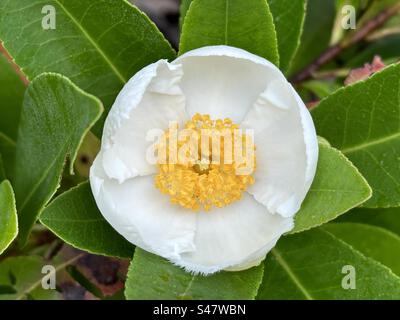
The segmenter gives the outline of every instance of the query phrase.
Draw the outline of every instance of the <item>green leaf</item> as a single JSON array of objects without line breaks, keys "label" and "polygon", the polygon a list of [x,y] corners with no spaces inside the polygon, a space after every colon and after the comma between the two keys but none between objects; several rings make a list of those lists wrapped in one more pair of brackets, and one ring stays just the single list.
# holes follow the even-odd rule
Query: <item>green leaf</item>
[{"label": "green leaf", "polygon": [[322,227],[326,230],[338,238],[349,244],[355,249],[359,251],[366,256],[371,258],[381,263],[391,269],[395,273],[400,277],[400,260],[398,255],[393,253],[400,253],[400,237],[394,233],[379,227],[364,224],[354,223],[332,223]]},{"label": "green leaf", "polygon": [[17,135],[17,132],[25,87],[22,81],[6,58],[0,53],[0,133],[0,154],[2,154],[4,163],[3,163],[7,178],[13,179],[12,178],[15,153],[15,143]]},{"label": "green leaf", "polygon": [[295,227],[291,233],[300,232],[315,227],[334,219],[342,214],[366,201],[371,195],[371,190],[364,178],[346,157],[340,152],[325,143],[319,143],[319,155],[317,171],[312,185],[304,201],[300,210],[295,217]]},{"label": "green leaf", "polygon": [[3,159],[1,153],[0,154],[0,182],[1,182],[6,179],[6,175],[4,170],[4,166]]},{"label": "green leaf", "polygon": [[298,72],[309,64],[325,50],[329,45],[332,30],[335,18],[335,0],[308,0],[305,22],[304,23],[304,30],[301,39],[301,43],[297,51],[290,69],[290,73]]},{"label": "green leaf", "polygon": [[399,164],[400,150],[400,65],[393,65],[378,73],[369,79],[344,88],[339,90],[324,100],[312,110],[312,114],[318,134],[328,139],[331,144],[342,151],[354,164],[361,172],[373,189],[373,197],[364,204],[368,207],[387,207],[400,205],[400,168]]},{"label": "green leaf", "polygon": [[33,256],[26,257],[22,256],[20,257],[12,257],[0,262],[0,283],[14,290],[14,292],[0,294],[0,300],[20,300],[33,299],[38,300],[42,299],[51,300],[58,298],[58,292],[55,290],[44,290],[41,285],[41,281],[44,274],[41,273],[42,268],[45,264],[41,257]]},{"label": "green leaf", "polygon": [[280,59],[280,67],[282,71],[287,71],[300,44],[300,39],[303,29],[303,25],[305,17],[306,5],[306,0],[268,0],[268,2],[273,18],[276,30],[278,43],[278,48]]},{"label": "green leaf", "polygon": [[348,67],[355,68],[362,67],[365,63],[373,61],[374,56],[378,55],[384,60],[391,59],[398,60],[400,56],[400,34],[394,34],[396,35],[387,36],[372,43],[366,48],[352,57],[346,64]]},{"label": "green leaf", "polygon": [[[394,274],[391,270],[372,259],[365,256],[323,228],[318,228],[300,234],[292,235],[282,238],[275,249],[269,254],[265,263],[264,279],[258,293],[258,299],[400,299],[400,278]],[[355,271],[355,289],[343,289],[342,281],[348,282],[343,278],[349,275],[344,266],[353,266]]]},{"label": "green leaf", "polygon": [[11,184],[6,180],[0,183],[0,256],[15,238],[17,236],[18,230],[17,212],[16,211],[14,193]]},{"label": "green leaf", "polygon": [[[5,47],[25,73],[31,79],[44,72],[53,72],[64,74],[84,90],[99,97],[108,109],[123,86],[130,77],[145,66],[162,58],[172,59],[175,55],[174,51],[152,22],[141,12],[125,0],[21,0],[17,1],[1,1],[0,8],[0,37],[4,42]],[[47,23],[48,17],[41,12],[44,7],[49,5],[54,7],[56,12],[56,29],[44,30],[42,26],[42,19]],[[96,134],[101,135],[102,120],[96,127]]]},{"label": "green leaf", "polygon": [[266,0],[224,0],[220,1],[210,0],[194,0],[189,9],[186,15],[180,42],[180,54],[200,47],[214,45],[227,45],[244,49],[254,54],[262,56],[278,66],[279,60],[278,47],[273,19]]},{"label": "green leaf", "polygon": [[[44,261],[41,257],[35,256],[20,256],[18,257],[10,257],[0,262],[0,284],[8,287],[14,289],[14,293],[0,294],[0,300],[24,300],[28,299],[41,300],[52,300],[59,299],[59,293],[55,290],[46,290],[42,288],[42,279],[46,274],[42,274],[42,268],[50,263],[48,261]],[[54,265],[56,274],[75,261],[83,255],[79,255],[71,258],[71,259]]]},{"label": "green leaf", "polygon": [[375,17],[381,12],[386,9],[397,4],[398,4],[398,0],[372,0],[374,1],[370,1],[370,5],[367,10],[357,22],[357,27],[361,27],[371,19]]},{"label": "green leaf", "polygon": [[125,295],[127,299],[169,299],[173,300],[192,299],[216,299],[220,300],[231,299],[254,299],[263,274],[263,265],[240,272],[222,272],[209,276],[193,275],[174,265],[166,260],[137,248],[132,262],[128,272],[128,278],[125,285],[126,286]]},{"label": "green leaf", "polygon": [[0,115],[1,113],[0,122],[0,132],[6,136],[11,140],[15,141],[17,136],[17,131],[24,93],[25,89],[25,85],[5,57],[0,54]]},{"label": "green leaf", "polygon": [[134,251],[134,247],[113,229],[109,223],[104,219],[97,207],[88,183],[84,183],[64,193],[58,197],[49,205],[45,209],[41,214],[40,221],[43,224],[59,237],[69,244],[77,248],[96,254],[126,258],[131,258]]},{"label": "green leaf", "polygon": [[400,207],[395,207],[393,208],[368,209],[366,208],[356,208],[347,214],[340,217],[334,222],[350,222],[368,224],[381,227],[394,233],[400,236]]},{"label": "green leaf", "polygon": [[89,292],[95,296],[101,299],[104,299],[104,296],[101,290],[93,283],[81,272],[79,270],[76,266],[72,265],[69,265],[66,269],[66,270],[71,277],[84,288]]},{"label": "green leaf", "polygon": [[15,141],[10,138],[4,134],[0,132],[0,153],[2,157],[3,168],[5,176],[11,179],[13,178],[14,167],[15,161],[15,151],[16,145]]},{"label": "green leaf", "polygon": [[184,23],[184,21],[185,17],[190,6],[193,1],[194,0],[181,0],[180,9],[180,16],[179,23],[181,31]]},{"label": "green leaf", "polygon": [[58,188],[66,157],[70,158],[70,173],[72,173],[74,160],[78,149],[84,137],[96,121],[100,117],[102,110],[101,102],[93,96],[87,94],[77,87],[65,77],[55,74],[43,74],[32,81],[26,92],[20,123],[16,155],[16,173],[14,186],[16,196],[20,230],[20,240],[24,245],[32,227],[43,208],[52,197]]},{"label": "green leaf", "polygon": [[6,294],[12,294],[17,293],[15,289],[14,288],[10,286],[6,286],[0,285],[0,298],[1,296],[1,295]]},{"label": "green leaf", "polygon": [[310,80],[312,81],[308,81],[301,84],[301,87],[306,89],[310,91],[314,94],[315,94],[318,99],[322,99],[325,98],[330,95],[337,90],[342,86],[337,82],[324,81],[316,80]]}]

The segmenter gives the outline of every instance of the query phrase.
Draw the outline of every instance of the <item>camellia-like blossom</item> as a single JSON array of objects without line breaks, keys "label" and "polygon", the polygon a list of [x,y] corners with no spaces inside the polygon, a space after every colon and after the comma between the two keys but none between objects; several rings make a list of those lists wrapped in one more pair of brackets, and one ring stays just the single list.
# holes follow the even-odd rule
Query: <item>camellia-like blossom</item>
[{"label": "camellia-like blossom", "polygon": [[[127,240],[145,250],[163,257],[191,272],[209,274],[222,270],[242,270],[259,264],[275,245],[280,236],[293,228],[293,219],[306,195],[314,178],[318,156],[318,143],[312,119],[304,104],[278,68],[265,59],[240,49],[226,46],[211,46],[190,51],[171,62],[161,60],[144,68],[130,79],[118,96],[105,123],[101,149],[91,169],[90,182],[96,202],[105,219]],[[173,154],[173,135],[170,130],[172,122],[176,124],[177,148],[190,139],[206,141],[199,133],[207,130],[219,134],[225,131],[224,139],[242,143],[245,151],[251,155],[241,162],[236,159],[236,148],[226,151],[230,144],[221,143],[215,150],[212,144],[198,146],[185,161]],[[252,169],[245,173],[239,172],[243,165]],[[185,130],[191,130],[183,139],[179,138]],[[155,161],[148,161],[152,153],[157,156]],[[158,156],[164,151],[164,163]],[[230,161],[222,153],[234,156]],[[220,162],[212,161],[218,153]]]}]

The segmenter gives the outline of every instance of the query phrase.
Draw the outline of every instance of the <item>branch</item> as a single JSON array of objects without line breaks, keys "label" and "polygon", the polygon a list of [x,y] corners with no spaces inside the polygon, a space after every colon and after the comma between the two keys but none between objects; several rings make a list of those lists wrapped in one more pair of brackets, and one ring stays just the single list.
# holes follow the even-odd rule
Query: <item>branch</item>
[{"label": "branch", "polygon": [[367,22],[357,31],[350,36],[351,37],[339,43],[330,47],[325,51],[314,61],[294,76],[292,77],[291,81],[293,84],[297,84],[311,78],[315,71],[316,71],[322,66],[336,58],[343,50],[348,48],[353,45],[363,40],[373,31],[379,28],[393,16],[400,12],[400,5],[399,3],[381,12],[373,18]]}]

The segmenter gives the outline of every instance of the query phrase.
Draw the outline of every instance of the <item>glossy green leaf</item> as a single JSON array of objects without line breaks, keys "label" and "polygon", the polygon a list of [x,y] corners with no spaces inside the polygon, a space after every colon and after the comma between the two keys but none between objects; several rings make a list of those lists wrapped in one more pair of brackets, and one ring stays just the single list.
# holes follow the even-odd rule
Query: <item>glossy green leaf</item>
[{"label": "glossy green leaf", "polygon": [[192,299],[216,299],[221,300],[254,299],[263,274],[263,265],[240,272],[222,272],[209,276],[193,275],[174,265],[168,261],[157,256],[146,252],[140,249],[136,249],[135,254],[128,273],[128,278],[125,285],[126,286],[125,295],[127,299],[169,299],[173,300]]},{"label": "glossy green leaf", "polygon": [[335,0],[308,0],[304,28],[301,39],[300,44],[290,69],[291,73],[297,72],[309,64],[325,50],[329,45],[332,30],[335,18]]},{"label": "glossy green leaf", "polygon": [[394,233],[400,236],[400,207],[395,207],[393,208],[381,208],[377,209],[359,208],[354,209],[349,213],[338,218],[335,222],[352,222],[359,223],[368,224],[381,227]]},{"label": "glossy green leaf", "polygon": [[55,74],[43,74],[32,81],[26,92],[20,123],[16,155],[16,173],[14,187],[16,196],[20,230],[20,241],[25,243],[31,228],[44,207],[54,194],[59,186],[59,182],[66,158],[70,158],[70,170],[72,174],[73,164],[79,147],[83,138],[103,112],[101,102],[93,96],[87,94],[77,87],[65,77]]},{"label": "glossy green leaf", "polygon": [[306,230],[323,224],[333,219],[366,201],[371,195],[371,190],[364,178],[346,157],[339,151],[331,147],[325,143],[319,143],[319,157],[317,171],[312,185],[304,201],[300,210],[295,217],[295,227],[292,231],[292,233]]},{"label": "glossy green leaf", "polygon": [[14,194],[12,187],[8,180],[6,180],[0,183],[0,254],[2,254],[16,237],[18,232],[18,225]]},{"label": "glossy green leaf", "polygon": [[287,71],[300,44],[300,39],[303,29],[306,7],[306,0],[268,0],[268,2],[273,18],[277,35],[279,56],[280,56],[280,69],[283,71]]},{"label": "glossy green leaf", "polygon": [[0,53],[0,131],[0,154],[2,154],[6,176],[12,180],[13,176],[15,151],[15,143],[17,135],[17,131],[25,88],[24,84],[11,65],[4,56]]},{"label": "glossy green leaf", "polygon": [[[284,237],[267,257],[265,264],[264,278],[258,293],[258,299],[395,299],[400,299],[400,278],[393,273],[390,269],[372,259],[367,257],[334,235],[322,228],[318,228],[310,231]],[[349,266],[354,268],[355,274],[355,289],[343,287],[342,282],[348,285],[349,279],[344,277],[351,275],[348,270]]]},{"label": "glossy green leaf", "polygon": [[180,9],[180,20],[179,18],[180,29],[182,29],[185,17],[190,6],[193,1],[194,0],[181,0]]},{"label": "glossy green leaf", "polygon": [[[32,79],[44,72],[57,72],[65,75],[84,90],[99,97],[108,109],[121,88],[132,75],[145,66],[162,58],[173,58],[175,54],[172,48],[155,26],[144,14],[125,0],[20,0],[16,1],[0,1],[0,37],[4,42],[5,47],[28,77]],[[55,9],[56,24],[54,29],[44,30],[41,22],[48,23],[52,11],[47,11],[50,5]],[[101,121],[96,127],[96,133],[101,134]]]},{"label": "glossy green leaf", "polygon": [[16,145],[15,141],[10,138],[4,134],[0,132],[0,153],[2,158],[3,168],[5,176],[11,179],[13,178],[14,165],[15,161],[15,151]]},{"label": "glossy green leaf", "polygon": [[40,221],[59,237],[69,244],[77,248],[96,254],[126,258],[132,258],[134,247],[113,229],[109,223],[102,216],[97,207],[88,183],[85,183],[64,193],[55,199],[41,214]]},{"label": "glossy green leaf", "polygon": [[184,53],[190,50],[211,45],[227,45],[244,49],[254,54],[261,56],[278,65],[279,61],[278,47],[275,29],[272,16],[266,0],[223,0],[219,1],[211,0],[194,0],[189,9],[186,15],[183,27],[180,43],[180,54]]},{"label": "glossy green leaf", "polygon": [[0,128],[0,132],[7,136],[9,138],[14,141],[16,140],[19,120],[25,88],[24,84],[11,65],[4,56],[0,54]]},{"label": "glossy green leaf", "polygon": [[366,256],[371,258],[381,263],[391,269],[395,273],[400,277],[400,260],[398,255],[400,252],[400,237],[394,233],[379,227],[364,224],[354,223],[332,223],[322,227],[326,230],[338,238],[342,240]]},{"label": "glossy green leaf", "polygon": [[318,134],[328,139],[331,144],[342,151],[354,164],[367,180],[373,190],[373,197],[364,205],[368,207],[387,207],[400,205],[400,84],[400,65],[393,65],[378,73],[369,79],[344,88],[339,90],[324,100],[312,110],[312,114]]},{"label": "glossy green leaf", "polygon": [[[302,32],[305,15],[306,5],[306,0],[268,0],[269,7],[272,14],[277,36],[279,56],[280,56],[280,66],[281,70],[286,71],[289,67],[292,59],[300,43],[300,37]],[[182,0],[180,7],[180,25],[183,26],[183,22],[187,12],[193,0]]]},{"label": "glossy green leaf", "polygon": [[[42,288],[42,279],[49,272],[42,273],[43,267],[49,264],[49,261],[44,261],[41,257],[35,256],[22,256],[18,257],[10,257],[0,262],[0,284],[14,290],[8,293],[0,294],[0,300],[54,300],[60,298],[57,290],[47,290]],[[73,257],[69,260],[54,264],[56,274],[72,263],[76,261],[81,255]]]}]

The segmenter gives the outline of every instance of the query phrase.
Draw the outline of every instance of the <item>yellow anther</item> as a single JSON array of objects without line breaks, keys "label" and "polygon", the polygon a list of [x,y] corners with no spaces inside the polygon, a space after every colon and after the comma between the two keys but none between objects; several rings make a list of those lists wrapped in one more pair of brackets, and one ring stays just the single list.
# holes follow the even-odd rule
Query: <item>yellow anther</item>
[{"label": "yellow anther", "polygon": [[[183,156],[171,157],[169,153],[170,135],[166,132],[157,147],[158,153],[166,152],[167,163],[163,163],[159,158],[158,166],[159,171],[155,178],[155,185],[161,192],[170,196],[172,203],[196,211],[201,210],[208,211],[215,207],[222,208],[240,199],[242,194],[254,181],[253,173],[255,169],[255,148],[253,140],[239,130],[239,126],[233,123],[229,118],[213,120],[207,115],[196,114],[184,124],[185,134],[180,140],[178,130],[177,152],[186,145]],[[191,149],[192,153],[188,152],[187,144],[197,142]],[[239,170],[244,167],[252,169],[245,174]],[[221,142],[215,146],[213,141],[216,135]],[[239,140],[243,148],[239,149],[234,146]],[[205,130],[212,133],[211,137],[203,134]],[[176,163],[171,163],[169,159],[176,159]],[[240,157],[236,157],[238,152],[240,153]],[[191,133],[186,133],[189,128]],[[253,152],[248,155],[249,150]]]}]

